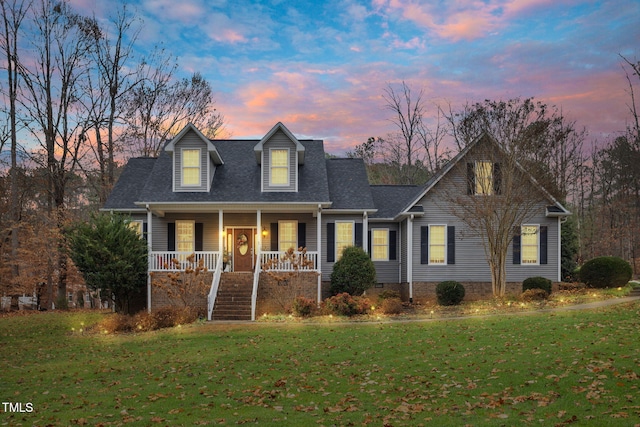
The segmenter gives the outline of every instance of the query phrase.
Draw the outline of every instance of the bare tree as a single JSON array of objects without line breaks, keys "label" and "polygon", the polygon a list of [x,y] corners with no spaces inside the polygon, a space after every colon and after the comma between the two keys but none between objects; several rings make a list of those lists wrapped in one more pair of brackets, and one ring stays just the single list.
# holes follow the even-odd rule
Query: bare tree
[{"label": "bare tree", "polygon": [[390,120],[398,130],[384,138],[379,138],[379,147],[384,157],[390,165],[395,167],[397,176],[396,180],[398,184],[415,184],[419,167],[422,167],[422,159],[423,155],[420,142],[421,131],[423,127],[423,117],[425,113],[424,100],[424,93],[422,89],[416,94],[412,94],[411,88],[403,81],[398,91],[389,83],[384,90],[383,98],[385,102],[385,108],[394,115]]},{"label": "bare tree", "polygon": [[[29,2],[17,0],[10,1],[2,1],[0,5],[1,9],[3,30],[0,36],[0,47],[5,57],[7,69],[7,89],[6,94],[9,100],[8,116],[7,125],[2,131],[1,151],[7,139],[10,139],[10,155],[11,159],[10,172],[11,229],[11,256],[13,260],[17,259],[19,246],[19,210],[18,199],[19,195],[18,182],[18,169],[17,154],[18,146],[17,139],[18,129],[17,113],[18,81],[19,77],[18,68],[18,43],[21,25],[29,8]],[[18,264],[14,262],[11,272],[11,277],[13,281],[19,274]]]},{"label": "bare tree", "polygon": [[126,99],[126,118],[127,130],[125,135],[132,155],[157,156],[164,143],[190,122],[200,129],[206,136],[213,138],[223,128],[223,116],[215,110],[212,90],[208,82],[197,72],[190,77],[175,81],[174,76],[176,68],[172,58],[160,50],[156,50],[144,68],[144,76],[134,90],[130,91]]},{"label": "bare tree", "polygon": [[508,249],[521,232],[528,233],[533,231],[522,227],[554,197],[544,189],[556,185],[556,178],[547,169],[550,155],[558,141],[553,139],[567,135],[554,130],[571,128],[567,125],[558,127],[558,123],[563,124],[563,118],[549,112],[547,105],[529,100],[514,99],[507,101],[488,101],[465,106],[461,112],[451,114],[447,117],[457,144],[466,152],[471,151],[471,158],[479,160],[468,164],[456,163],[456,175],[462,177],[447,195],[447,204],[452,206],[452,213],[466,224],[471,234],[480,239],[490,268],[494,295],[503,297],[506,287],[506,266]]},{"label": "bare tree", "polygon": [[[27,113],[28,127],[39,145],[38,149],[31,152],[31,159],[47,170],[47,209],[60,229],[64,224],[66,187],[81,158],[86,139],[81,130],[82,119],[78,101],[80,95],[79,82],[86,76],[91,42],[98,28],[94,20],[81,17],[74,13],[65,2],[41,0],[33,10],[33,20],[29,39],[34,58],[20,58],[19,71],[26,90],[21,102]],[[58,247],[58,299],[66,302],[66,256],[61,241]],[[49,289],[53,289],[52,278],[49,277]]]},{"label": "bare tree", "polygon": [[138,21],[129,10],[128,5],[124,4],[109,21],[109,27],[93,33],[93,60],[96,65],[93,73],[89,73],[84,83],[84,95],[81,101],[88,113],[85,131],[95,139],[90,146],[98,166],[98,183],[97,190],[100,204],[104,203],[115,182],[115,157],[117,137],[116,126],[123,116],[124,98],[138,85],[140,70],[131,63],[134,56],[134,46],[141,27],[133,25]]}]

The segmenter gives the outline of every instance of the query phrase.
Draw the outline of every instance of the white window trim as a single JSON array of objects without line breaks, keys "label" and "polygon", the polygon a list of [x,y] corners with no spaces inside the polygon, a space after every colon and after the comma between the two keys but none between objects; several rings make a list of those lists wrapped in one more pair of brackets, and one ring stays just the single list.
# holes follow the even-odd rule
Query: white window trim
[{"label": "white window trim", "polygon": [[[290,163],[291,161],[291,150],[288,148],[279,148],[275,147],[269,149],[269,168],[268,172],[269,176],[269,187],[280,187],[285,188],[291,185]],[[286,151],[287,155],[286,163],[287,177],[287,183],[283,184],[274,184],[272,181],[272,177],[273,161],[272,152],[275,150],[282,151]]]},{"label": "white window trim", "polygon": [[[540,224],[521,224],[520,237],[521,235],[520,242],[520,266],[540,266]],[[525,263],[524,261],[523,238],[522,240],[523,232],[523,227],[536,227],[537,231],[536,232],[537,250],[536,263]]]},{"label": "white window trim", "polygon": [[[371,228],[371,257],[372,261],[389,261],[389,253],[390,237],[389,228]],[[386,231],[386,247],[387,249],[386,254],[386,258],[374,258],[375,250],[374,251],[375,246],[384,246],[382,245],[375,245],[374,242],[375,242],[374,235],[374,231]]]},{"label": "white window trim", "polygon": [[[181,176],[181,187],[193,188],[202,187],[202,167],[201,163],[202,159],[201,160],[202,153],[201,148],[189,148],[185,147],[181,149],[181,172],[180,170]],[[198,151],[198,165],[197,169],[198,169],[199,180],[198,184],[185,184],[184,179],[185,164],[184,163],[184,151]],[[191,169],[195,169],[195,167],[188,167]]]},{"label": "white window trim", "polygon": [[193,232],[193,236],[191,244],[192,248],[193,248],[191,252],[195,252],[195,220],[176,220],[175,223],[175,240],[176,252],[180,252],[179,249],[179,245],[180,241],[179,236],[179,228],[178,224],[181,223],[186,223],[191,224]]},{"label": "white window trim", "polygon": [[[448,233],[447,224],[429,224],[428,251],[428,265],[435,266],[448,266],[448,257],[447,259],[448,251]],[[444,227],[444,263],[431,263],[431,247],[431,239],[433,235],[431,228],[434,227]]]},{"label": "white window trim", "polygon": [[[474,163],[474,195],[479,196],[490,196],[494,195],[494,163],[488,160],[475,160]],[[478,184],[478,175],[477,170],[478,172],[479,163],[489,163],[491,166],[491,171],[489,188],[487,193],[481,193],[477,192]]]},{"label": "white window trim", "polygon": [[338,250],[338,223],[348,223],[352,224],[352,229],[351,244],[346,246],[355,246],[355,221],[351,220],[336,220],[335,223],[335,238],[334,247],[335,245],[334,252],[334,259],[336,262],[342,257]]},{"label": "white window trim", "polygon": [[299,237],[298,234],[298,221],[296,220],[279,220],[278,223],[278,246],[279,252],[287,251],[290,248],[281,248],[280,245],[280,237],[281,223],[295,223],[295,228],[294,226],[295,233],[295,237],[296,241],[293,247],[297,251],[298,247],[297,246]]}]

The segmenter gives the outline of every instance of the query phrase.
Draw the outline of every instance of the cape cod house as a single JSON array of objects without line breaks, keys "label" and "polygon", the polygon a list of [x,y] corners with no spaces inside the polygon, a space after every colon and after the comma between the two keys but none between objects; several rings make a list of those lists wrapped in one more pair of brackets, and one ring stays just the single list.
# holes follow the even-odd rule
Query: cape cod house
[{"label": "cape cod house", "polygon": [[[302,279],[296,292],[319,301],[326,296],[332,267],[344,248],[351,245],[360,246],[369,253],[376,267],[378,288],[399,290],[406,301],[434,297],[435,284],[443,280],[455,280],[465,283],[468,292],[491,293],[491,276],[480,240],[465,233],[465,225],[444,206],[442,192],[459,172],[453,166],[462,162],[482,168],[482,159],[474,159],[474,147],[488,143],[486,135],[468,146],[424,186],[369,185],[362,159],[327,158],[321,140],[298,140],[282,123],[278,123],[260,140],[210,140],[192,125],[187,125],[164,149],[157,158],[131,158],[102,210],[126,213],[148,241],[150,278],[178,268],[190,253],[207,267],[208,297],[192,302],[207,307],[209,318],[254,318],[270,309],[269,299],[278,289],[261,269],[270,260],[276,260],[289,248],[306,248]],[[570,213],[542,188],[533,188],[540,194],[539,209],[523,226],[534,231],[528,239],[515,239],[508,255],[507,281],[516,284],[531,276],[541,276],[560,282],[560,228],[562,219]],[[168,304],[167,298],[149,278],[147,305],[149,310]],[[285,271],[293,268],[289,262],[275,262],[270,268]]]}]

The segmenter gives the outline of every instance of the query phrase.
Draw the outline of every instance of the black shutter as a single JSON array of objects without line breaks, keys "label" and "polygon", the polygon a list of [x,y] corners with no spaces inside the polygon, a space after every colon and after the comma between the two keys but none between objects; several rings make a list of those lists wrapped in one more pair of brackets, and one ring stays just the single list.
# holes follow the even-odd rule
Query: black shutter
[{"label": "black shutter", "polygon": [[355,223],[355,240],[354,245],[361,248],[363,247],[363,224],[361,223]]},{"label": "black shutter", "polygon": [[372,256],[372,243],[371,238],[372,240],[372,234],[371,230],[368,230],[368,246],[367,251],[369,255],[370,259]]},{"label": "black shutter", "polygon": [[475,176],[474,163],[467,163],[467,195],[471,195],[475,194]]},{"label": "black shutter", "polygon": [[167,250],[170,251],[175,251],[176,243],[176,227],[174,222],[167,224]]},{"label": "black shutter", "polygon": [[148,223],[144,222],[143,223],[143,233],[142,235],[145,241],[148,241]]},{"label": "black shutter", "polygon": [[519,227],[514,227],[513,250],[513,265],[517,265],[521,264],[521,228]]},{"label": "black shutter", "polygon": [[421,250],[420,254],[421,264],[428,264],[429,259],[428,250],[428,233],[429,231],[428,226],[420,226],[420,246]]},{"label": "black shutter", "polygon": [[335,262],[335,223],[327,223],[327,262]]},{"label": "black shutter", "polygon": [[278,223],[276,222],[277,223],[272,223],[270,224],[271,232],[271,238],[270,245],[271,251],[277,251],[279,250],[278,243],[279,245],[278,238],[279,240],[278,231]]},{"label": "black shutter", "polygon": [[447,229],[447,264],[455,264],[455,226],[448,226]]},{"label": "black shutter", "polygon": [[493,168],[493,178],[494,194],[498,195],[501,194],[502,178],[501,170],[500,167],[500,163],[494,163]]},{"label": "black shutter", "polygon": [[395,230],[390,230],[389,233],[389,260],[396,260],[397,258],[397,231]]},{"label": "black shutter", "polygon": [[548,226],[540,226],[540,233],[539,237],[540,241],[540,264],[548,264]]},{"label": "black shutter", "polygon": [[203,223],[195,223],[195,240],[194,245],[195,251],[203,251],[203,238],[204,230]]},{"label": "black shutter", "polygon": [[298,222],[298,247],[306,248],[306,223],[302,222]]}]

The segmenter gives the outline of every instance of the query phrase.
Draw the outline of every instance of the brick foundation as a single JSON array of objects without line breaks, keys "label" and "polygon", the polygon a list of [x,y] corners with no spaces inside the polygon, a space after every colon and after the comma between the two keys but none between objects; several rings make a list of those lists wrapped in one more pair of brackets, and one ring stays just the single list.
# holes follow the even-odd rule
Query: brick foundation
[{"label": "brick foundation", "polygon": [[313,272],[305,272],[295,273],[285,280],[280,282],[267,273],[261,273],[256,304],[256,317],[263,315],[265,313],[284,313],[290,311],[294,299],[298,296],[303,296],[317,302],[317,274]]},{"label": "brick foundation", "polygon": [[[182,307],[183,303],[181,299],[177,298],[171,298],[166,291],[157,285],[158,281],[166,283],[168,280],[168,273],[164,272],[157,272],[152,275],[151,298],[151,302],[152,312],[162,308],[173,307]],[[206,313],[207,307],[207,295],[213,279],[213,272],[204,273],[203,281],[207,286],[207,290],[204,295],[194,292],[188,293],[185,297],[188,306],[193,307]]]}]

